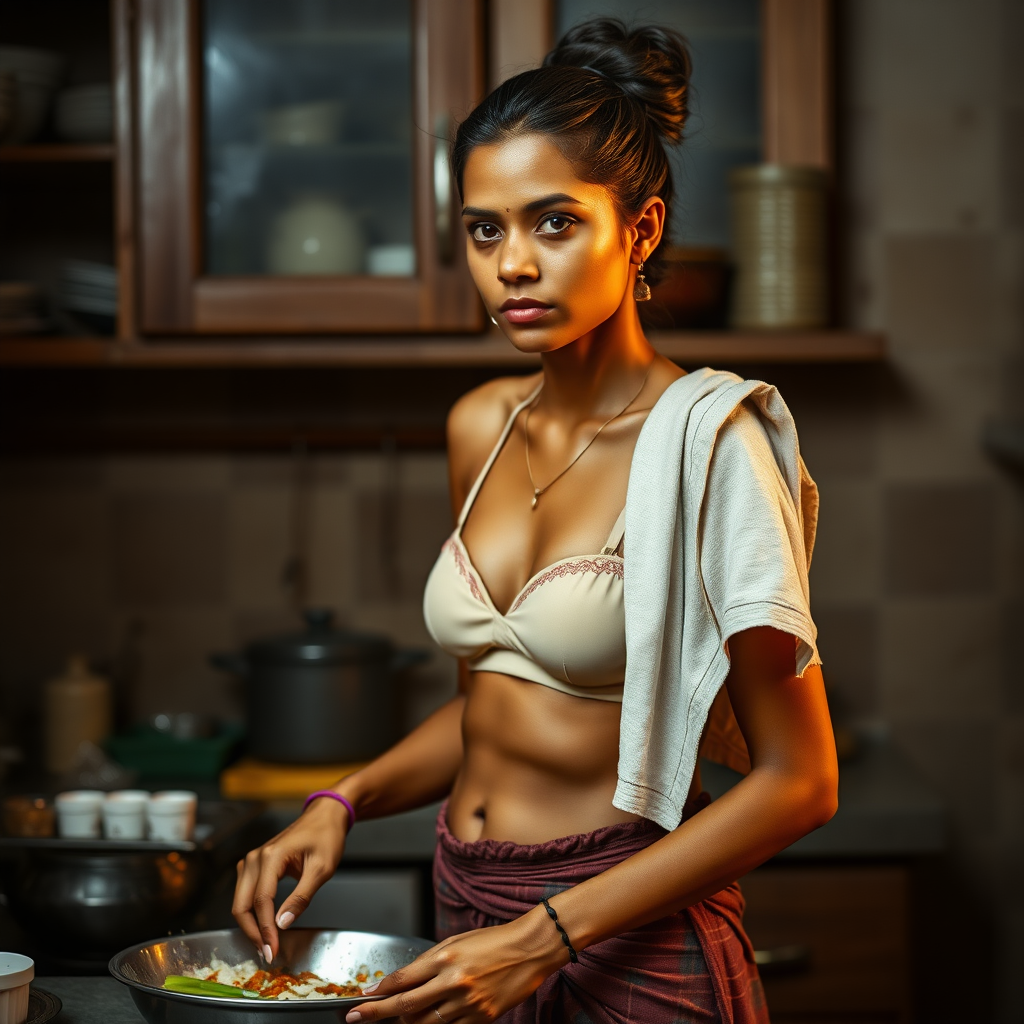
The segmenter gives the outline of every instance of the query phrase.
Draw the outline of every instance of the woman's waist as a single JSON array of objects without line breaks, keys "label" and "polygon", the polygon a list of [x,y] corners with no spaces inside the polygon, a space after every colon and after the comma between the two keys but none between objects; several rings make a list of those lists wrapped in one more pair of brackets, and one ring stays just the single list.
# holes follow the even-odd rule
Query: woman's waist
[{"label": "woman's waist", "polygon": [[565,788],[570,795],[615,781],[618,753],[621,704],[575,697],[523,679],[490,672],[471,672],[462,721],[464,772],[471,773],[476,783],[487,792],[532,790],[555,793]]},{"label": "woman's waist", "polygon": [[439,846],[447,858],[469,873],[500,874],[506,870],[522,881],[524,871],[543,877],[561,874],[571,861],[586,861],[594,874],[649,846],[665,835],[665,830],[653,822],[634,816],[584,831],[575,831],[534,842],[520,842],[509,839],[488,838],[460,839],[452,827],[453,801],[448,799],[443,805],[437,818],[437,834]]}]

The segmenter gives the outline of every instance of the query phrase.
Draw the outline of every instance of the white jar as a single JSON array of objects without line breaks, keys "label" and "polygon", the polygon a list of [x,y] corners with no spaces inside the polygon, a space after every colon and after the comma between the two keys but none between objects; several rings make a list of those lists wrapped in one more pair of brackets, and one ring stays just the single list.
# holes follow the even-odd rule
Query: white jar
[{"label": "white jar", "polygon": [[0,1024],[24,1024],[28,1016],[30,984],[34,978],[34,961],[29,957],[16,953],[0,952]]},{"label": "white jar", "polygon": [[101,790],[75,790],[59,793],[55,799],[58,833],[61,838],[98,839],[101,834],[101,812],[105,795]]},{"label": "white jar", "polygon": [[147,812],[150,795],[148,791],[140,790],[121,790],[109,793],[104,800],[102,810],[104,838],[116,840],[141,840],[147,837]]},{"label": "white jar", "polygon": [[197,794],[190,791],[163,791],[152,794],[148,803],[149,839],[167,842],[183,842],[191,839],[194,833],[197,799]]}]

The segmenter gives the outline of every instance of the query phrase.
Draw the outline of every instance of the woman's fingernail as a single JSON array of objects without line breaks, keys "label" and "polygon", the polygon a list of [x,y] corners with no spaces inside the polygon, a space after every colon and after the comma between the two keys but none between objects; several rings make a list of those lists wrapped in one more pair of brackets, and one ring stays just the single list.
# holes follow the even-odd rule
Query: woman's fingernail
[{"label": "woman's fingernail", "polygon": [[364,994],[372,994],[379,986],[380,982],[377,981],[363,990]]},{"label": "woman's fingernail", "polygon": [[286,929],[294,922],[295,918],[294,914],[289,911],[285,911],[278,916],[277,923],[279,928]]},{"label": "woman's fingernail", "polygon": [[263,947],[263,955],[267,964],[270,965],[272,962],[273,956],[270,945],[266,943]]},{"label": "woman's fingernail", "polygon": [[361,1015],[358,1011],[354,1010],[347,1014],[345,1019],[347,1024],[358,1024],[362,1019]]}]

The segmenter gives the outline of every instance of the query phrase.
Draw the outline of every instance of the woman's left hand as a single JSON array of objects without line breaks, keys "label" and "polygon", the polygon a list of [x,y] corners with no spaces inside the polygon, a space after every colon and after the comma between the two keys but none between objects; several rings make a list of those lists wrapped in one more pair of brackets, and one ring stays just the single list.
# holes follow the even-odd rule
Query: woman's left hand
[{"label": "woman's left hand", "polygon": [[398,1017],[407,1024],[486,1024],[529,997],[551,973],[568,963],[568,954],[542,906],[511,922],[456,935],[439,943],[406,967],[387,975],[371,993],[389,997],[359,1005],[346,1016],[348,1024]]}]

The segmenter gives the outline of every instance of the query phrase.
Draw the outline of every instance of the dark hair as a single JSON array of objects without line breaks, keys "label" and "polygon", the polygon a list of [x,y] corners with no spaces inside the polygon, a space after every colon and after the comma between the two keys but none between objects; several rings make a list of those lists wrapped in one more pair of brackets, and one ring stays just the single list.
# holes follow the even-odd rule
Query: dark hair
[{"label": "dark hair", "polygon": [[[617,19],[595,19],[571,28],[547,56],[541,68],[516,75],[501,84],[467,116],[457,130],[451,153],[452,170],[461,196],[466,162],[475,146],[495,143],[519,134],[536,133],[548,135],[570,161],[581,179],[607,186],[623,223],[635,218],[648,198],[658,195],[665,202],[670,219],[674,188],[665,145],[681,142],[686,119],[691,63],[686,40],[678,33],[664,27],[646,26],[629,29]],[[644,270],[651,281],[658,281],[661,261],[654,254]]]}]

